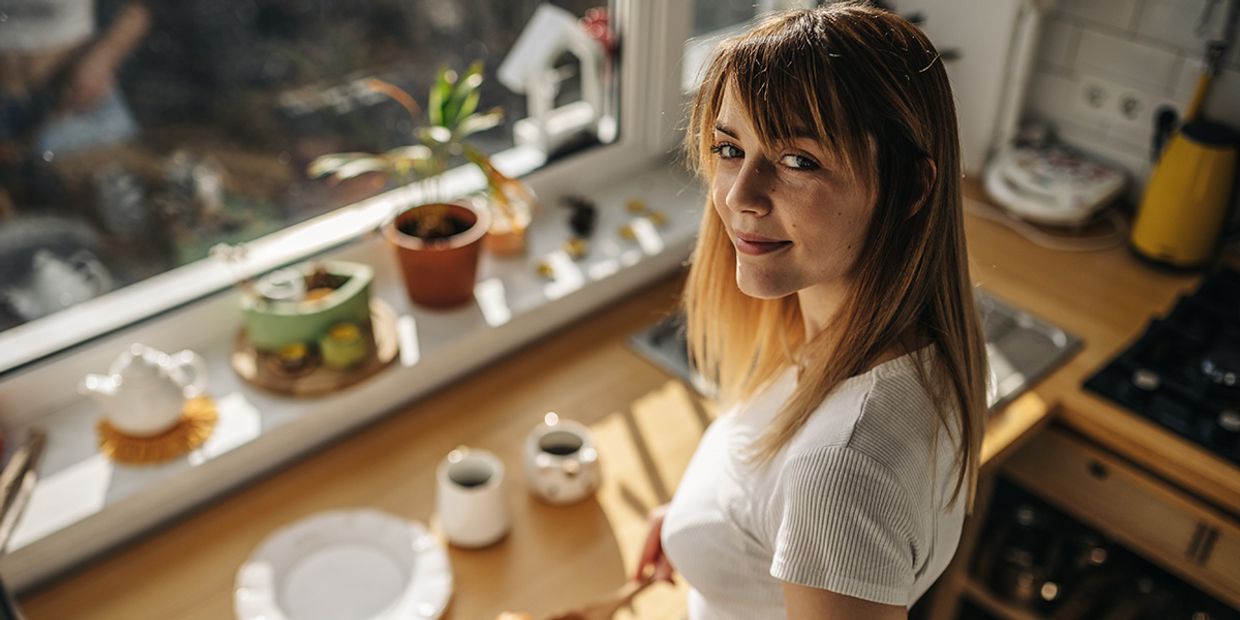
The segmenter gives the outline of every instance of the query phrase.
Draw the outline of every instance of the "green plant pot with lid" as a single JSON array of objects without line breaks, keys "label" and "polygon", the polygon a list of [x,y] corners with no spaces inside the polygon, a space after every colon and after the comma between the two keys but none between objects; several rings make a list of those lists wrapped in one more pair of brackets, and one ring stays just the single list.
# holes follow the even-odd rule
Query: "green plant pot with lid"
[{"label": "green plant pot with lid", "polygon": [[325,296],[317,299],[296,301],[286,300],[271,300],[249,291],[241,298],[246,336],[250,344],[260,351],[273,353],[286,344],[299,343],[313,344],[333,326],[346,321],[364,327],[370,324],[370,291],[373,278],[373,269],[367,265],[343,261],[318,261],[304,263],[292,269],[302,272],[302,277],[309,277],[317,266],[322,266],[331,277],[345,278],[345,282]]}]

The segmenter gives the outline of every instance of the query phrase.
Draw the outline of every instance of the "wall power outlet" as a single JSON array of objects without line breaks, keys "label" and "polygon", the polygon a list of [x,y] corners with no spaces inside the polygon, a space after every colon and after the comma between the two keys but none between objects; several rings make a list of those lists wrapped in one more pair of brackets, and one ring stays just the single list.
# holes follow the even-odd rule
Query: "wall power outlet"
[{"label": "wall power outlet", "polygon": [[1074,106],[1081,115],[1083,120],[1098,122],[1105,130],[1109,137],[1134,145],[1142,146],[1150,144],[1156,115],[1159,110],[1167,106],[1173,108],[1178,114],[1182,113],[1184,103],[1177,98],[1145,87],[1128,84],[1096,75],[1083,74],[1078,78],[1074,99]]}]

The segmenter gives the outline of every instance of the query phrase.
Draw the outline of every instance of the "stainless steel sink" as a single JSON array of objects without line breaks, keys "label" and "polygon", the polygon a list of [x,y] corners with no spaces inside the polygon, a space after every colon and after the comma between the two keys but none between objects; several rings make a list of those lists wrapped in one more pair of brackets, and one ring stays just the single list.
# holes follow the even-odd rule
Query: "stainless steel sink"
[{"label": "stainless steel sink", "polygon": [[990,373],[988,404],[994,410],[1010,402],[1068,360],[1084,344],[1080,338],[1029,313],[1003,302],[979,289],[975,289],[978,308],[983,320]]},{"label": "stainless steel sink", "polygon": [[[983,320],[990,373],[988,404],[992,411],[1010,402],[1067,360],[1083,344],[1080,339],[1058,327],[997,299],[980,289],[975,289],[979,311]],[[628,343],[634,351],[665,371],[691,385],[701,394],[708,395],[711,388],[690,373],[683,329],[683,315],[675,314],[630,336]]]}]

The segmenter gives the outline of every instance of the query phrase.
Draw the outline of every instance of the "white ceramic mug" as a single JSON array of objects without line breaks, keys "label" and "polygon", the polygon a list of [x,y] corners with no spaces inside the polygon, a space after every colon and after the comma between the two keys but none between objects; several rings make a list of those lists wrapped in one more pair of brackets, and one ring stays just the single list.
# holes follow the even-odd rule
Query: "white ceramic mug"
[{"label": "white ceramic mug", "polygon": [[437,470],[437,504],[441,526],[448,541],[459,547],[472,548],[484,547],[497,542],[505,536],[511,527],[512,517],[505,493],[504,465],[492,452],[462,446],[449,453],[440,463]]},{"label": "white ceramic mug", "polygon": [[561,419],[552,411],[544,416],[544,422],[531,431],[527,437],[525,449],[525,466],[528,488],[536,497],[553,504],[567,504],[582,500],[594,493],[601,484],[601,474],[598,456],[592,436],[587,427],[574,421]]}]

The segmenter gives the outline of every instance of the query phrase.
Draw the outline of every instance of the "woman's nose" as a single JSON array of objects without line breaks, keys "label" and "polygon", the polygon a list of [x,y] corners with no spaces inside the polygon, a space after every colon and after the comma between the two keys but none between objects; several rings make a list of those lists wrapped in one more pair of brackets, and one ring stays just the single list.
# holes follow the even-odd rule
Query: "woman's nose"
[{"label": "woman's nose", "polygon": [[750,160],[743,164],[735,177],[726,197],[726,205],[734,211],[747,212],[757,215],[762,215],[770,211],[771,205],[769,193],[771,171],[760,161]]}]

